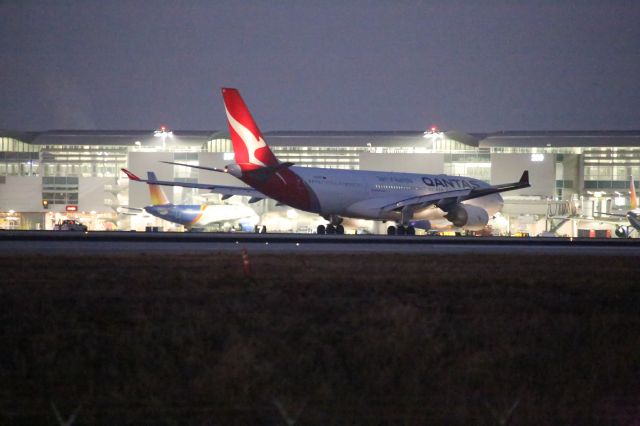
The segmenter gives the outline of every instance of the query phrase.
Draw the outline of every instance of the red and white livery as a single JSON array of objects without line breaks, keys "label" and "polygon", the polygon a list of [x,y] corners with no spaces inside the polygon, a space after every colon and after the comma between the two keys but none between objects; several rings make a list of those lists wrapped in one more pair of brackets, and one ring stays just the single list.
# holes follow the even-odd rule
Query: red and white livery
[{"label": "red and white livery", "polygon": [[[446,219],[455,227],[470,230],[480,230],[486,226],[491,216],[501,210],[503,202],[500,192],[529,187],[528,172],[524,171],[518,182],[492,186],[478,179],[457,176],[424,174],[300,167],[288,162],[280,162],[270,149],[245,103],[237,89],[223,87],[222,92],[236,163],[229,165],[223,170],[201,166],[189,166],[202,169],[228,172],[250,186],[256,193],[252,194],[253,199],[272,198],[283,204],[302,210],[318,214],[325,218],[329,223],[318,227],[318,233],[343,233],[342,217],[396,222],[397,226],[388,227],[389,234],[414,234],[416,227],[429,229],[431,220]],[[215,192],[232,194],[235,187],[219,187],[215,185],[189,184],[174,182],[156,182],[162,184],[205,188]],[[236,188],[238,193],[232,195],[248,195],[249,188]]]}]

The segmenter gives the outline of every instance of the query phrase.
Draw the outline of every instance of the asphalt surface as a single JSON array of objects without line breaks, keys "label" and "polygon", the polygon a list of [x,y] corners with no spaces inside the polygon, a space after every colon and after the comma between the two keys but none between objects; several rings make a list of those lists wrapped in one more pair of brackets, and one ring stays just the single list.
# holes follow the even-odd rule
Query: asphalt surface
[{"label": "asphalt surface", "polygon": [[379,253],[402,254],[495,254],[631,256],[640,256],[640,239],[592,239],[562,238],[454,237],[362,235],[268,234],[238,233],[161,233],[116,232],[31,231],[0,231],[0,255],[23,254],[64,255],[84,255],[146,253],[202,253],[239,251],[244,248],[253,252],[281,254],[300,253]]}]

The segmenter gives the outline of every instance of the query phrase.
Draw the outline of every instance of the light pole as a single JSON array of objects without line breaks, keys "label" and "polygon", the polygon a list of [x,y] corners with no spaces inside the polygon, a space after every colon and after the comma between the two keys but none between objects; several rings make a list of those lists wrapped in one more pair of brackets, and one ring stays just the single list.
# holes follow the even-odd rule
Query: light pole
[{"label": "light pole", "polygon": [[162,141],[162,151],[166,151],[166,138],[168,137],[172,137],[173,135],[172,131],[168,130],[166,126],[162,125],[159,129],[154,131],[154,137],[160,137]]}]

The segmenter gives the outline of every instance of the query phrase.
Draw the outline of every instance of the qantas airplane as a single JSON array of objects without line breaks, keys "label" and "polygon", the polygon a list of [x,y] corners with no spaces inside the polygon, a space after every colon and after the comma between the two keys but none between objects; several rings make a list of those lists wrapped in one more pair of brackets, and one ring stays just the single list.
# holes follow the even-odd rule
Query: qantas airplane
[{"label": "qantas airplane", "polygon": [[529,187],[528,171],[524,171],[518,182],[496,185],[490,185],[478,179],[459,176],[318,168],[294,166],[291,162],[280,162],[264,140],[261,132],[237,89],[223,87],[222,92],[236,162],[222,169],[176,163],[172,164],[220,172],[227,172],[247,184],[250,188],[185,183],[159,180],[155,184],[191,187],[206,189],[229,196],[234,195],[250,195],[252,199],[271,198],[281,203],[301,210],[318,214],[328,221],[327,225],[318,225],[317,234],[344,234],[343,217],[395,222],[387,230],[388,235],[415,235],[415,228],[430,230],[430,220],[445,218],[455,227],[467,230],[481,230],[486,226],[490,218],[502,209],[503,201],[500,192]]},{"label": "qantas airplane", "polygon": [[629,238],[635,229],[640,234],[640,209],[638,209],[638,203],[633,176],[630,176],[630,185],[629,189],[630,193],[630,204],[631,210],[624,214],[603,213],[599,212],[600,214],[610,216],[622,217],[627,218],[631,226],[618,225],[615,231],[616,236],[623,238]]},{"label": "qantas airplane", "polygon": [[154,216],[167,221],[185,226],[189,230],[200,228],[212,223],[219,223],[230,222],[244,230],[254,230],[255,225],[259,222],[259,217],[251,208],[245,205],[178,205],[172,204],[159,186],[155,184],[157,180],[154,172],[148,172],[148,180],[143,180],[126,169],[122,169],[130,180],[147,182],[149,189],[151,201],[151,205],[144,207],[144,211]]}]

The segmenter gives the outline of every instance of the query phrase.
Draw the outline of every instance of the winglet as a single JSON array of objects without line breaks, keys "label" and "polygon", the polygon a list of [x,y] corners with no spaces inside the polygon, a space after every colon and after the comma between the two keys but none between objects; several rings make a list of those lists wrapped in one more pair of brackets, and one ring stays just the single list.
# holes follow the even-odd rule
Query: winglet
[{"label": "winglet", "polygon": [[528,170],[525,170],[522,175],[520,179],[519,183],[529,185],[529,175]]},{"label": "winglet", "polygon": [[631,176],[630,179],[630,204],[631,210],[634,210],[638,208],[638,199],[636,193],[635,185],[634,183],[633,176]]},{"label": "winglet", "polygon": [[131,172],[124,168],[121,168],[121,171],[125,173],[130,180],[139,181],[141,181],[141,179],[137,176]]}]

